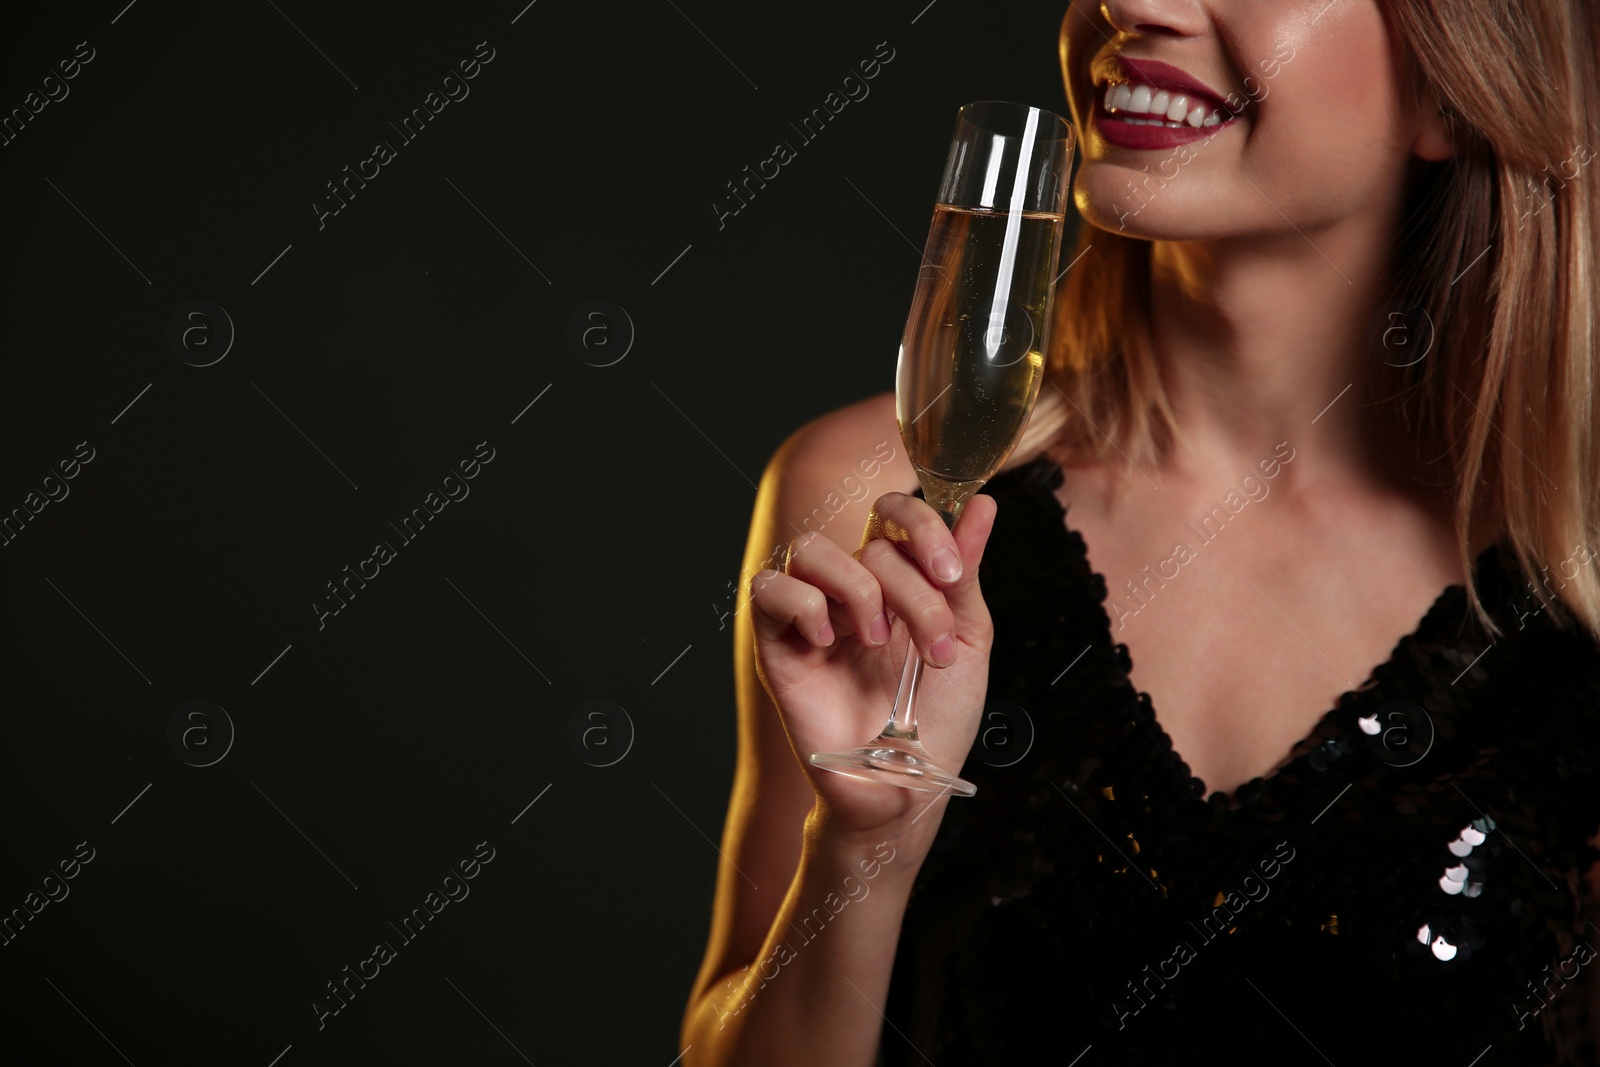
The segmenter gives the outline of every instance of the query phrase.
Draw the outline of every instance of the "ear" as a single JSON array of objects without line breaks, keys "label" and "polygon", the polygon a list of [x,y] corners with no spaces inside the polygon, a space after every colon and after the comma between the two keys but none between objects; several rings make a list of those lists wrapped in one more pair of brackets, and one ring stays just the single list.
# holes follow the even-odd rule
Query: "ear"
[{"label": "ear", "polygon": [[1428,80],[1416,55],[1406,44],[1406,34],[1390,4],[1380,4],[1379,9],[1390,37],[1396,83],[1403,87],[1401,103],[1402,113],[1412,120],[1414,133],[1410,147],[1413,154],[1422,161],[1435,162],[1451,158],[1459,151],[1451,134],[1452,123],[1447,116],[1448,106],[1437,97],[1435,89]]},{"label": "ear", "polygon": [[1445,160],[1455,155],[1457,150],[1449,129],[1449,124],[1444,113],[1445,105],[1435,104],[1431,107],[1419,108],[1422,112],[1418,129],[1411,146],[1414,154],[1421,159],[1432,162]]}]

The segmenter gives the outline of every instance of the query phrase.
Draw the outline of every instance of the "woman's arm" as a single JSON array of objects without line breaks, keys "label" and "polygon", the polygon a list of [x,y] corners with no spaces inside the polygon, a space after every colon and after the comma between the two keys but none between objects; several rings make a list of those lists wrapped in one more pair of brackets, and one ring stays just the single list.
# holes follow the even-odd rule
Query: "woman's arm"
[{"label": "woman's arm", "polygon": [[[891,392],[824,416],[797,431],[776,451],[762,479],[746,549],[734,635],[739,743],[708,948],[683,1020],[684,1067],[739,1064],[826,1063],[870,1065],[874,1060],[898,932],[913,876],[949,799],[941,798],[915,825],[916,840],[856,839],[832,829],[800,767],[778,713],[758,676],[747,584],[758,571],[783,567],[773,550],[826,517],[819,531],[849,552],[857,547],[874,499],[888,490],[910,491],[917,482],[901,452]],[[824,504],[838,506],[843,480],[851,500],[835,515]]]},{"label": "woman's arm", "polygon": [[[885,1002],[903,915],[925,843],[852,840],[829,831],[825,815],[815,811],[807,821],[799,868],[759,950],[750,963],[717,978],[692,1001],[683,1032],[686,1067],[739,1064],[872,1066],[876,1059],[884,1021],[881,1009]],[[948,798],[941,798],[923,821],[934,828]]]}]

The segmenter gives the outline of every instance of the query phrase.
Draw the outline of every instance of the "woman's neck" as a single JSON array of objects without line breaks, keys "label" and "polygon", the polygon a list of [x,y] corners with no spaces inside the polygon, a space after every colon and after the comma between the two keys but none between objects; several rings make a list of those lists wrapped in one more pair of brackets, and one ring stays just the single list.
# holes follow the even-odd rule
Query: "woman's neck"
[{"label": "woman's neck", "polygon": [[1151,338],[1163,385],[1191,451],[1179,447],[1169,459],[1171,473],[1247,469],[1285,440],[1298,452],[1293,481],[1301,488],[1317,484],[1415,486],[1417,471],[1397,420],[1372,416],[1367,385],[1384,352],[1369,341],[1383,331],[1382,291],[1394,228],[1350,223],[1309,233],[1213,242],[1156,242],[1151,251]]}]

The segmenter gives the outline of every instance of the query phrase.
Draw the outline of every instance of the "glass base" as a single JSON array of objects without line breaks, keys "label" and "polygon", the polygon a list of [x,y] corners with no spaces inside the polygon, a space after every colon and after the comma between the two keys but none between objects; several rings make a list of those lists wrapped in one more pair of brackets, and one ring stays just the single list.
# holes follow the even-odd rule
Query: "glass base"
[{"label": "glass base", "polygon": [[922,745],[916,739],[896,738],[880,734],[871,744],[845,752],[811,754],[809,761],[812,766],[863,780],[893,785],[912,790],[942,793],[969,797],[976,794],[976,786],[945,770],[932,762]]}]

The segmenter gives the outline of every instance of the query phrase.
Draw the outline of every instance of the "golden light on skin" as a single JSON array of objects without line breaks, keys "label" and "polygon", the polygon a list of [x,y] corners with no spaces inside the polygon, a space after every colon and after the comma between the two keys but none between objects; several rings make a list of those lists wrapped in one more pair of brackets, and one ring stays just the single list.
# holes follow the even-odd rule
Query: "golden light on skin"
[{"label": "golden light on skin", "polygon": [[[1194,0],[1184,4],[1144,0],[1073,0],[1060,26],[1059,53],[1070,110],[1081,134],[1081,163],[1073,191],[1076,207],[1093,226],[1131,236],[1177,240],[1278,235],[1296,228],[1311,238],[1353,216],[1397,213],[1406,170],[1415,158],[1444,158],[1451,153],[1435,103],[1424,97],[1412,103],[1414,78],[1378,0]],[[1224,116],[1236,113],[1234,123],[1179,149],[1129,149],[1107,143],[1090,117],[1103,95],[1090,76],[1095,61],[1118,52],[1174,64],[1231,99]]]}]

